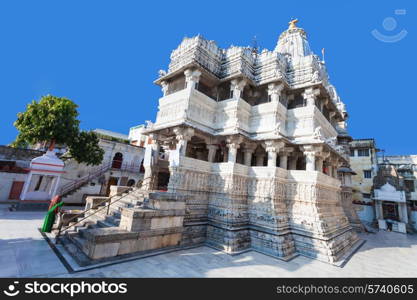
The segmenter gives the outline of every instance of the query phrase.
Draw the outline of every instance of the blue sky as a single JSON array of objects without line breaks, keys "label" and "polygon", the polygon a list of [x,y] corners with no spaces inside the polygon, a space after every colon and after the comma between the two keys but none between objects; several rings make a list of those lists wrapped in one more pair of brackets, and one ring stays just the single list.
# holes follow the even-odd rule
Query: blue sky
[{"label": "blue sky", "polygon": [[[417,154],[416,126],[417,104],[415,93],[416,49],[416,1],[282,1],[73,1],[16,1],[0,1],[0,97],[2,114],[0,144],[7,144],[13,140],[17,132],[12,125],[18,112],[24,110],[27,103],[46,94],[69,97],[79,105],[81,125],[83,129],[103,128],[127,134],[129,127],[155,119],[160,88],[152,84],[159,69],[167,69],[170,53],[181,41],[184,36],[202,35],[217,42],[220,47],[227,47],[232,44],[246,46],[251,44],[253,36],[257,36],[258,45],[262,48],[273,49],[280,33],[287,28],[288,21],[294,16],[300,20],[298,25],[307,31],[311,48],[320,55],[322,47],[326,48],[326,62],[331,81],[336,87],[350,114],[349,131],[354,138],[375,137],[379,148],[385,149],[387,154]],[[381,42],[370,33],[375,29],[387,36],[395,36],[403,30],[407,31],[405,38],[394,43]],[[395,9],[406,9],[405,14],[395,14]]]}]

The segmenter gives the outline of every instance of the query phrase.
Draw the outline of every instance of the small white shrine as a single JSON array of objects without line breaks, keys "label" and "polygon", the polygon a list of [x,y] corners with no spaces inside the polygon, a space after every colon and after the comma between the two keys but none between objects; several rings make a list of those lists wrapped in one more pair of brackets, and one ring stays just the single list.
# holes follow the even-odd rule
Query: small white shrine
[{"label": "small white shrine", "polygon": [[387,230],[390,223],[391,230],[396,232],[407,233],[406,228],[406,224],[408,223],[408,219],[406,201],[406,196],[404,191],[398,190],[392,185],[387,182],[382,186],[378,189],[374,190],[374,198],[375,203],[376,215],[378,221],[378,225],[380,229]]},{"label": "small white shrine", "polygon": [[28,201],[49,201],[52,197],[56,195],[57,190],[61,176],[64,172],[64,162],[56,156],[55,152],[51,151],[47,151],[44,155],[33,159],[30,164],[30,170],[22,191],[20,199]]}]

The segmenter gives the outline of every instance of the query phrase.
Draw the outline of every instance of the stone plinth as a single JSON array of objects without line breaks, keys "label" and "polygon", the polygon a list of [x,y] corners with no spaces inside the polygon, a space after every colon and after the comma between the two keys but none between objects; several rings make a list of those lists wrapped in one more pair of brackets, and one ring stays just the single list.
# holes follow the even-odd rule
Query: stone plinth
[{"label": "stone plinth", "polygon": [[[94,260],[114,257],[121,255],[179,246],[182,239],[183,223],[185,212],[185,198],[167,193],[150,193],[146,201],[146,205],[139,207],[123,207],[121,210],[121,219],[118,227],[97,228],[84,230],[78,240],[78,243],[81,249],[89,258]],[[97,208],[102,203],[110,199],[106,197],[87,197],[87,207]],[[131,192],[129,196],[134,197],[134,192]]]}]

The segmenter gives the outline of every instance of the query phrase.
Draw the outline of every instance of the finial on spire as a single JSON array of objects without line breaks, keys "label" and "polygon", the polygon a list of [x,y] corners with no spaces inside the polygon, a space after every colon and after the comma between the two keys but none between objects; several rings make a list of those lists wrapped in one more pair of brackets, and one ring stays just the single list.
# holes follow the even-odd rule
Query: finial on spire
[{"label": "finial on spire", "polygon": [[256,36],[254,36],[252,42],[252,52],[253,54],[257,54],[259,50],[259,49]]},{"label": "finial on spire", "polygon": [[298,19],[293,19],[287,24],[289,24],[289,28],[287,29],[292,29],[297,28],[296,23],[298,23]]}]

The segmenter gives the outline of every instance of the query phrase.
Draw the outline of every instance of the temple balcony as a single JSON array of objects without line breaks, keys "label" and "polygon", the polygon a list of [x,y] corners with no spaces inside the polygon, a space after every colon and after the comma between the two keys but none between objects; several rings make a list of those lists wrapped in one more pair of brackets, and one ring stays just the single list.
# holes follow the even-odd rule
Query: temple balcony
[{"label": "temple balcony", "polygon": [[300,107],[288,110],[287,117],[288,117],[287,126],[287,132],[289,136],[293,137],[297,140],[298,139],[308,138],[312,136],[317,127],[320,126],[321,130],[322,137],[325,139],[336,137],[338,134],[336,130],[330,122],[326,119],[322,113],[317,107],[312,105],[313,106],[308,106]]},{"label": "temple balcony", "polygon": [[[183,174],[187,171],[186,176],[197,176],[197,173],[210,174],[216,174],[221,176],[234,175],[260,179],[261,178],[273,178],[280,179],[287,182],[317,184],[333,190],[339,190],[341,186],[341,181],[335,178],[318,171],[296,170],[289,170],[278,167],[258,166],[248,166],[237,163],[226,162],[220,163],[212,163],[187,157],[181,157],[177,166],[171,169],[171,178],[175,178],[175,173],[179,172]],[[172,189],[179,188],[180,187],[175,187],[175,180],[170,183]]]},{"label": "temple balcony", "polygon": [[231,98],[220,101],[215,100],[196,89],[184,89],[160,98],[159,103],[159,110],[157,114],[156,121],[152,128],[154,130],[165,128],[182,124],[187,124],[213,135],[223,135],[234,134],[238,130],[251,135],[257,135],[260,140],[263,136],[268,137],[277,131],[277,123],[281,124],[279,130],[282,135],[286,135],[285,126],[287,113],[287,109],[279,102],[268,102],[253,106],[248,103],[242,98]]}]

